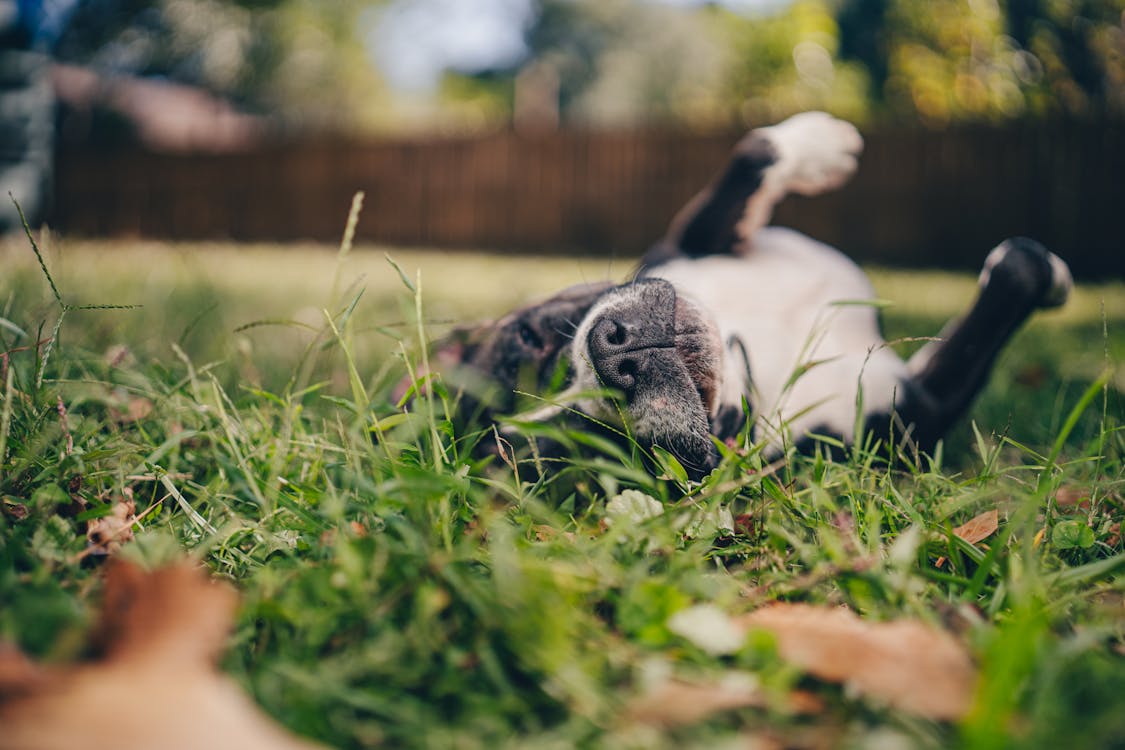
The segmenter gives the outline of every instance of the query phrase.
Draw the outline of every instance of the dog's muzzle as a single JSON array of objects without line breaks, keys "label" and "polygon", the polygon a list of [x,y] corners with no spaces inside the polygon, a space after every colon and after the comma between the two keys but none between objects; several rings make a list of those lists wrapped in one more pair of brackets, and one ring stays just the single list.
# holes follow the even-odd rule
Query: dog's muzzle
[{"label": "dog's muzzle", "polygon": [[719,362],[718,334],[697,306],[679,297],[671,284],[662,280],[648,279],[623,288],[613,301],[595,312],[584,341],[588,362],[602,386],[622,393],[635,434],[673,452],[692,474],[699,475],[713,468],[717,455],[710,439],[708,415],[715,403]]}]

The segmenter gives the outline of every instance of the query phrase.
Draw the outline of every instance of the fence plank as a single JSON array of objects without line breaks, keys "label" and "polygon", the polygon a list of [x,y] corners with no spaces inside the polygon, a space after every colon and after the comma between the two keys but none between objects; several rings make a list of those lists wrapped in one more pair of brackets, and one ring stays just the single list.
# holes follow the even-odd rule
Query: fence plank
[{"label": "fence plank", "polygon": [[[271,241],[338,240],[353,191],[366,189],[368,197],[358,231],[361,241],[534,252],[636,255],[661,234],[674,212],[721,167],[738,134],[701,135],[652,131],[628,132],[561,131],[535,134],[497,133],[476,137],[363,142],[323,139],[265,145],[248,152],[219,155],[154,154],[136,150],[64,150],[57,159],[55,224],[67,232],[86,235]],[[858,260],[895,265],[975,268],[986,250],[1007,235],[1033,235],[1067,257],[1077,274],[1088,277],[1125,276],[1125,125],[1056,122],[935,131],[879,130],[866,134],[867,146],[857,177],[842,191],[814,198],[791,198],[779,209],[776,220],[843,248]]]}]

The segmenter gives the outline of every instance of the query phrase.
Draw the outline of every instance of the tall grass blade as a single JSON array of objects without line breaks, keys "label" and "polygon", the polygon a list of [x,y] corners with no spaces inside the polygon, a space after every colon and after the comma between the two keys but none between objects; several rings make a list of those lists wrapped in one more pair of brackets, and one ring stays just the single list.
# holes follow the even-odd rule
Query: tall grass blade
[{"label": "tall grass blade", "polygon": [[365,195],[364,191],[357,191],[353,196],[345,228],[337,255],[336,266],[329,299],[334,304],[337,297],[341,282],[344,264],[352,249],[356,229],[363,206]]},{"label": "tall grass blade", "polygon": [[[3,408],[0,412],[0,470],[6,463],[8,441],[10,432],[13,409],[14,383],[14,368],[10,365],[3,370],[5,375]],[[1,470],[0,472],[0,480],[4,479]]]},{"label": "tall grass blade", "polygon": [[1105,390],[1112,373],[1106,369],[1086,390],[1070,412],[1054,442],[1051,452],[1048,458],[1050,464],[1054,464],[1061,453],[1065,443],[1076,426],[1081,417],[1099,393]]},{"label": "tall grass blade", "polygon": [[42,254],[34,237],[31,229],[19,203],[10,191],[8,193],[10,199],[16,208],[25,234],[39,263],[41,269],[48,282],[54,296],[60,306],[64,306],[61,295],[48,269]]},{"label": "tall grass blade", "polygon": [[1062,588],[1069,588],[1097,581],[1112,575],[1125,568],[1125,552],[1112,557],[1099,560],[1079,566],[1065,569],[1047,576],[1045,580]]},{"label": "tall grass blade", "polygon": [[165,472],[159,470],[158,475],[160,483],[173,498],[188,517],[199,529],[210,534],[216,534],[217,530],[191,506],[187,500],[174,485]]},{"label": "tall grass blade", "polygon": [[56,345],[60,330],[68,308],[63,307],[60,312],[52,331],[44,347],[41,359],[38,363],[35,388],[37,392],[41,390],[45,372],[47,368],[52,352]]},{"label": "tall grass blade", "polygon": [[366,388],[360,375],[350,347],[346,343],[330,313],[326,310],[321,310],[333,334],[340,345],[344,355],[348,373],[349,383],[356,409],[362,411],[371,403]]},{"label": "tall grass blade", "polygon": [[403,270],[398,264],[390,255],[385,253],[384,256],[386,260],[398,274],[400,280],[412,294],[418,292],[414,284]]}]

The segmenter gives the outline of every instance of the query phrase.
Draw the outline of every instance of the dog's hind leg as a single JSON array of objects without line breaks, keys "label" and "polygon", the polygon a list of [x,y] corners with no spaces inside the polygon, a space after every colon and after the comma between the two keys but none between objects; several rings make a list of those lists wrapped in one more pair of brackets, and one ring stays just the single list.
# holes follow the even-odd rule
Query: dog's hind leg
[{"label": "dog's hind leg", "polygon": [[737,252],[753,234],[770,220],[775,205],[790,192],[812,195],[840,186],[854,172],[864,142],[854,126],[821,112],[809,112],[794,116],[777,125],[753,130],[739,142],[724,172],[685,206],[674,218],[667,233],[645,256],[643,265],[650,267],[676,257],[696,257]]},{"label": "dog's hind leg", "polygon": [[917,447],[928,452],[953,423],[962,416],[983,386],[1002,347],[1035,309],[1057,307],[1065,302],[1072,285],[1069,269],[1063,261],[1035,241],[1024,238],[1008,239],[989,253],[980,276],[978,297],[964,316],[949,323],[939,336],[916,353],[907,363],[910,378],[896,405],[899,418],[909,427],[910,438]]}]

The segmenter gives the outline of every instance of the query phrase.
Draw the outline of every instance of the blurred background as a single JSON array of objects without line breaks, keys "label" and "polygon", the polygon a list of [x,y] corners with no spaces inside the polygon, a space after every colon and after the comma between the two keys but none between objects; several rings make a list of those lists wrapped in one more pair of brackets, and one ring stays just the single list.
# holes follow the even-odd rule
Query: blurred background
[{"label": "blurred background", "polygon": [[[660,235],[672,213],[722,165],[728,149],[744,130],[806,109],[824,109],[861,124],[869,145],[858,177],[840,194],[786,202],[777,220],[836,244],[860,260],[884,265],[975,268],[986,250],[1007,234],[1034,235],[1068,258],[1079,275],[1096,278],[1125,276],[1121,216],[1125,195],[1125,0],[328,0],[0,0],[0,184],[18,198],[34,224],[44,221],[68,236],[251,241],[336,240],[355,190],[367,191],[359,240],[403,245],[632,258]],[[19,219],[5,199],[0,224],[11,230]]]}]

